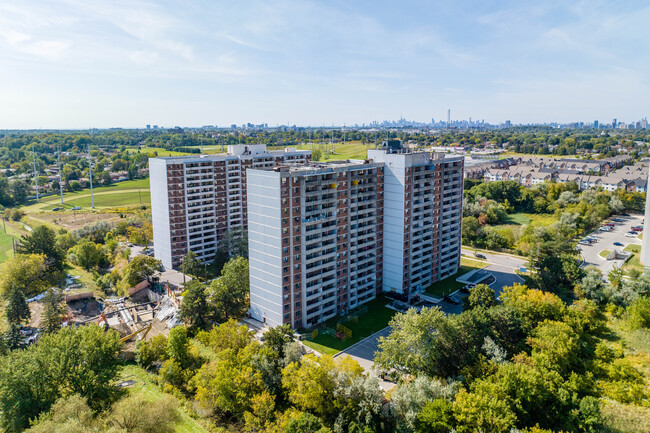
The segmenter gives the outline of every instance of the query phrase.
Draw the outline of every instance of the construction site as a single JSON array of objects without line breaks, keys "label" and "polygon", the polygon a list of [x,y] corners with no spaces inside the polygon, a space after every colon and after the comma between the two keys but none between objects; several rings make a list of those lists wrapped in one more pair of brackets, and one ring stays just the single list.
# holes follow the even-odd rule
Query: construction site
[{"label": "construction site", "polygon": [[[128,297],[98,299],[93,292],[84,292],[64,295],[67,312],[67,316],[63,319],[63,326],[81,326],[95,323],[101,326],[118,331],[124,344],[123,351],[127,359],[133,357],[135,346],[138,341],[150,339],[158,335],[167,335],[170,329],[182,323],[179,317],[179,309],[180,303],[174,290],[167,284],[151,283],[145,280],[129,290]],[[43,309],[41,296],[28,300],[32,315],[30,327],[33,332],[29,333],[28,343],[38,338],[37,326],[40,322]]]}]

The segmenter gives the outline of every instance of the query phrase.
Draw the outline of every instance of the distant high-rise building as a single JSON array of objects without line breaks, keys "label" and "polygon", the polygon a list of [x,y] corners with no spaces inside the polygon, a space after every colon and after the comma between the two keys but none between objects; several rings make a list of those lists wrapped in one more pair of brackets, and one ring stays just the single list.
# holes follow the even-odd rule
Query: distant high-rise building
[{"label": "distant high-rise building", "polygon": [[451,122],[450,121],[450,109],[448,109],[447,124],[449,126]]},{"label": "distant high-rise building", "polygon": [[511,127],[511,122],[510,120],[506,120],[505,123],[505,127]]},{"label": "distant high-rise building", "polygon": [[597,120],[595,120],[593,124],[594,129],[598,129],[599,127],[599,121]]},{"label": "distant high-rise building", "polygon": [[643,129],[647,129],[648,125],[648,123],[647,118],[645,118],[641,120],[641,128]]},{"label": "distant high-rise building", "polygon": [[147,124],[146,127],[147,130],[150,130],[151,129],[151,125],[149,124]]},{"label": "distant high-rise building", "polygon": [[613,129],[616,129],[618,124],[617,120],[618,119],[614,118],[612,124]]}]

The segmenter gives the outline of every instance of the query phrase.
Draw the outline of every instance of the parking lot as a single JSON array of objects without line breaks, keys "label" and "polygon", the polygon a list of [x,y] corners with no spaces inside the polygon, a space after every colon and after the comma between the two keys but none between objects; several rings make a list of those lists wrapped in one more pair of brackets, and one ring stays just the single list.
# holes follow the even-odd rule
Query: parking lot
[{"label": "parking lot", "polygon": [[[632,227],[641,225],[643,220],[643,215],[631,215],[626,217],[622,216],[617,217],[624,221],[616,223],[612,231],[604,231],[596,230],[590,236],[596,239],[596,242],[586,245],[578,245],[584,260],[583,266],[593,265],[599,267],[605,278],[614,266],[620,267],[625,262],[622,260],[610,260],[600,257],[599,253],[604,250],[614,251],[614,249],[623,250],[628,244],[641,244],[641,240],[636,237],[626,237],[625,235]],[[613,242],[619,242],[623,246],[616,246]]]}]

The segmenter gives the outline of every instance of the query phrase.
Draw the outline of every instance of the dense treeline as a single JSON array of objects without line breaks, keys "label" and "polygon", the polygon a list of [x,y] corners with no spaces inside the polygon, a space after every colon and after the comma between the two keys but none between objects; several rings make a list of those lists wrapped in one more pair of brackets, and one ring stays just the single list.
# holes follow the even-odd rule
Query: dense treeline
[{"label": "dense treeline", "polygon": [[508,224],[513,213],[523,213],[547,216],[556,222],[545,230],[555,230],[563,236],[570,238],[583,231],[595,228],[603,219],[620,212],[643,212],[645,204],[645,197],[643,193],[618,190],[613,192],[592,190],[579,191],[576,183],[550,183],[538,184],[528,188],[521,186],[516,181],[501,181],[484,183],[476,181],[466,181],[463,206],[463,244],[490,249],[510,249],[525,255],[530,253],[532,246],[536,245],[542,228],[533,224],[519,227],[506,226],[499,229],[499,225]]}]

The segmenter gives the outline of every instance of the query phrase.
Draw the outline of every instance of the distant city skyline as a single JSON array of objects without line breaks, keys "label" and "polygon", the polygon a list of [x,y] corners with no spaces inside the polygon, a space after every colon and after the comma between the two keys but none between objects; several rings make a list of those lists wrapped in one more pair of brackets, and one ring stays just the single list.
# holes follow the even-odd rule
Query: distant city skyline
[{"label": "distant city skyline", "polygon": [[0,129],[37,129],[140,128],[147,124],[174,126],[252,124],[340,125],[369,123],[381,119],[407,118],[425,123],[447,119],[447,110],[451,107],[451,119],[481,119],[494,125],[510,120],[512,124],[594,122],[611,125],[613,117],[629,123],[647,117],[650,94],[650,58],[642,54],[650,42],[650,5],[643,1],[524,2],[512,0],[443,2],[333,1],[325,2],[295,0],[222,2],[192,1],[185,3],[119,0],[104,3],[78,0],[37,0],[0,3]]}]

